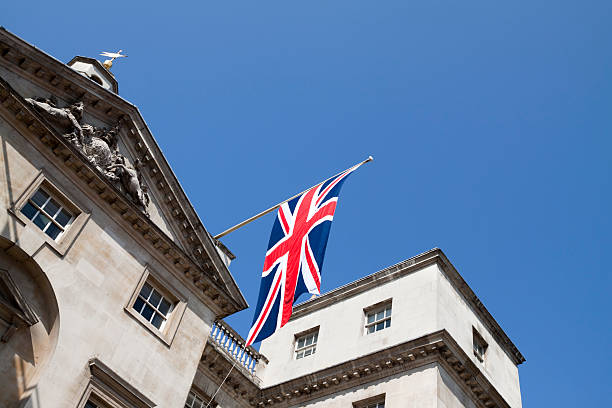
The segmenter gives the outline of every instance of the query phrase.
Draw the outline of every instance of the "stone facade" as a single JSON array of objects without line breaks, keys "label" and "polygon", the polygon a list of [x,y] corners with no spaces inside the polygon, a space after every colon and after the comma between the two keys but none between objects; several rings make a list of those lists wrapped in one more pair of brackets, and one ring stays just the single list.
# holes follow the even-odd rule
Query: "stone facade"
[{"label": "stone facade", "polygon": [[[0,305],[5,311],[0,318],[0,407],[82,407],[91,396],[99,406],[137,406],[180,407],[185,403],[214,320],[246,308],[246,303],[227,268],[232,255],[206,233],[136,108],[112,91],[45,54],[4,30],[0,30],[0,205],[0,267],[19,290],[20,297],[5,284],[0,291]],[[172,305],[159,329],[133,307],[144,284],[153,284]],[[72,217],[63,231],[56,233],[63,226],[41,215],[54,216],[57,203]],[[45,208],[36,198],[39,190],[52,199]],[[25,319],[28,309],[35,318]],[[114,176],[114,169],[123,166]]]},{"label": "stone facade", "polygon": [[[262,344],[260,351],[244,346],[244,340],[221,319],[248,306],[228,269],[234,255],[220,242],[214,240],[201,223],[136,107],[118,96],[116,79],[98,61],[80,56],[65,65],[8,32],[0,28],[0,203],[4,208],[0,213],[0,407],[109,407],[113,408],[148,407],[212,407],[369,407],[383,402],[389,407],[522,407],[517,366],[525,360],[441,251],[435,249],[296,306],[288,324]],[[296,358],[301,336],[317,333],[315,353]],[[388,308],[390,326],[369,333],[369,317]]]}]

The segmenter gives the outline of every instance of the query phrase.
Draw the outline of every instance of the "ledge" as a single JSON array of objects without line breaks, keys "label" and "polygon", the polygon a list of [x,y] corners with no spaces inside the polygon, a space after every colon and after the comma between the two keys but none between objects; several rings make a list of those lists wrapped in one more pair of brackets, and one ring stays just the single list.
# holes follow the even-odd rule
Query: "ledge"
[{"label": "ledge", "polygon": [[[509,405],[446,330],[441,330],[413,340],[382,350],[266,388],[262,389],[246,375],[230,375],[222,387],[225,391],[256,407],[271,406],[282,408],[298,405],[316,399],[430,364],[441,365],[479,408],[510,408]],[[231,365],[228,359],[216,348],[207,346],[199,368],[220,384],[228,373]]]}]

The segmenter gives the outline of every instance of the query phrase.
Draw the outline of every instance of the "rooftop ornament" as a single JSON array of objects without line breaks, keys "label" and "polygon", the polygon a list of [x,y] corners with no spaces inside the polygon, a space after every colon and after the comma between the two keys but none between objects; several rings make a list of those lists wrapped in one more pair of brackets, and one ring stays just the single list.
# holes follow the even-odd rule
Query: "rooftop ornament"
[{"label": "rooftop ornament", "polygon": [[110,59],[106,60],[103,62],[103,66],[108,70],[111,68],[115,59],[123,57],[127,57],[127,55],[125,55],[121,54],[123,50],[119,50],[117,53],[107,52],[103,52],[100,54],[101,56],[110,57]]}]

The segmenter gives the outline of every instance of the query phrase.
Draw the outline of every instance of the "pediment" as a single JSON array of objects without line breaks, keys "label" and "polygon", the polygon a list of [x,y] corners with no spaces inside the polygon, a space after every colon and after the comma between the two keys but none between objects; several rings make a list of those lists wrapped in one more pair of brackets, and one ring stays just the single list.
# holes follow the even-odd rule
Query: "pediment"
[{"label": "pediment", "polygon": [[9,328],[6,332],[2,333],[1,342],[6,342],[10,336],[17,328],[31,326],[38,322],[39,318],[30,306],[11,277],[9,271],[0,268],[0,320],[3,320]]},{"label": "pediment", "polygon": [[[208,301],[212,299],[217,316],[224,316],[246,308],[247,304],[228,270],[227,260],[234,257],[221,243],[214,240],[203,226],[137,108],[114,93],[99,86],[72,69],[0,28],[0,78],[6,71],[10,77],[0,79],[0,105],[10,112],[62,162],[95,191],[100,198],[143,239],[173,265],[183,278],[189,280]],[[86,144],[96,137],[94,149]],[[29,80],[29,85],[20,84]]]}]

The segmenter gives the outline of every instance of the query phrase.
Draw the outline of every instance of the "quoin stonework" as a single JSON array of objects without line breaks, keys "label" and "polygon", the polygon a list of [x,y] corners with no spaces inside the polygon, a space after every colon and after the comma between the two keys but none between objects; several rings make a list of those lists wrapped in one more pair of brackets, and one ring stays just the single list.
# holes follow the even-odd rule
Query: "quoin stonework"
[{"label": "quoin stonework", "polygon": [[290,322],[255,350],[222,319],[248,306],[229,270],[234,255],[206,231],[136,107],[118,95],[118,83],[108,68],[95,59],[78,56],[64,64],[7,31],[0,28],[0,201],[3,208],[0,212],[0,407],[64,408],[184,408],[223,407],[297,407],[368,408],[397,407],[492,408],[521,407],[518,367],[525,359],[441,250],[436,248],[295,306]]}]

